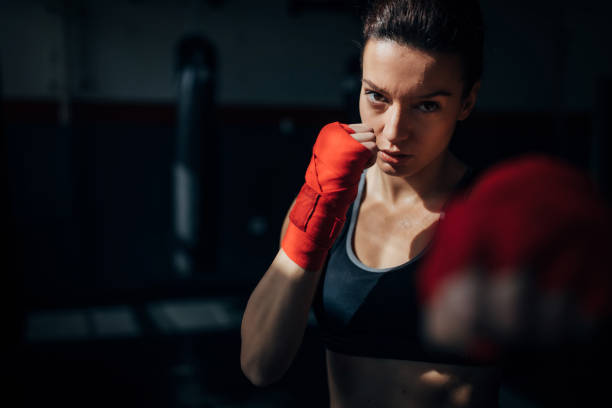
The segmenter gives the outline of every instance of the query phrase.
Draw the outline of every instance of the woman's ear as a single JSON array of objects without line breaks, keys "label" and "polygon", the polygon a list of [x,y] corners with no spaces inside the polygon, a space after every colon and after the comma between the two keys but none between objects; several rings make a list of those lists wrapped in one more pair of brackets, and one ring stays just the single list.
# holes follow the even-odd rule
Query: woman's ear
[{"label": "woman's ear", "polygon": [[477,81],[472,87],[467,97],[463,99],[460,113],[458,119],[461,121],[466,119],[470,114],[474,107],[476,102],[479,89],[480,89],[481,83],[480,81]]}]

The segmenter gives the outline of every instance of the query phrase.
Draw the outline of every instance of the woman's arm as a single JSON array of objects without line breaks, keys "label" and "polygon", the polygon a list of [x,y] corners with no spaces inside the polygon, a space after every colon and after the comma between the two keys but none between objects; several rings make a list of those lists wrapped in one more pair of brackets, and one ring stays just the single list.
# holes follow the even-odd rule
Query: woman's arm
[{"label": "woman's arm", "polygon": [[281,229],[280,239],[279,244],[279,248],[281,247],[283,238],[288,228],[290,222],[289,215],[289,214],[295,205],[296,199],[294,199],[284,220]]},{"label": "woman's arm", "polygon": [[[307,323],[309,311],[321,271],[306,271],[294,262],[280,249],[276,257],[250,297],[243,317],[241,329],[242,344],[241,349],[241,369],[252,383],[259,386],[267,385],[280,379],[289,367],[300,346]],[[287,215],[281,233],[281,241],[287,228],[288,220]]]},{"label": "woman's arm", "polygon": [[254,385],[263,386],[279,380],[287,370],[300,346],[307,322],[310,307],[321,271],[306,271],[293,262],[281,249],[250,297],[243,318],[241,330],[242,343],[241,350],[241,367],[244,373]]},{"label": "woman's arm", "polygon": [[241,368],[254,385],[267,385],[280,379],[289,367],[300,346],[306,326],[310,308],[327,253],[341,229],[347,209],[356,197],[361,172],[371,162],[376,147],[374,134],[369,127],[359,124],[349,126],[336,122],[323,127],[313,147],[313,154],[305,176],[305,182],[289,212],[291,220],[285,219],[281,240],[281,249],[251,295],[244,313],[241,329]]}]

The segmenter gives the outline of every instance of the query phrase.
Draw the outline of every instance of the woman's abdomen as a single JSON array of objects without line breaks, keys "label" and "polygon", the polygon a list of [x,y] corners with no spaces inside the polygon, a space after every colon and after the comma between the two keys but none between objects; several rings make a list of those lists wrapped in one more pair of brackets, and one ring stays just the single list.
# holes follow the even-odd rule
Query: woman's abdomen
[{"label": "woman's abdomen", "polygon": [[331,408],[351,408],[368,407],[385,408],[408,407],[420,408],[459,407],[497,407],[498,403],[499,375],[496,369],[491,367],[473,367],[390,359],[383,359],[345,355],[327,350],[327,366]]}]

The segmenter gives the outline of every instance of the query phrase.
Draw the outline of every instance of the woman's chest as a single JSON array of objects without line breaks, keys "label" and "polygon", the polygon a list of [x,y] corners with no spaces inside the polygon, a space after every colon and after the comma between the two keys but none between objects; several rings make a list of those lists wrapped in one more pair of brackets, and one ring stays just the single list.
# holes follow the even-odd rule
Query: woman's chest
[{"label": "woman's chest", "polygon": [[356,256],[364,265],[374,268],[387,268],[403,264],[419,255],[428,245],[432,238],[439,215],[423,208],[406,206],[407,207],[390,210],[381,204],[364,202],[361,207],[355,225],[352,241],[352,247]]}]

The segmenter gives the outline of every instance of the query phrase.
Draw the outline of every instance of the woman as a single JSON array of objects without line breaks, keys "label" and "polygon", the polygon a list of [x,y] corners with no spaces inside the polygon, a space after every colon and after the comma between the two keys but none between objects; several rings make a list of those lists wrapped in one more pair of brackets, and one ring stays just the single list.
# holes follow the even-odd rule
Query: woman
[{"label": "woman", "polygon": [[468,117],[476,101],[482,69],[483,31],[478,1],[389,0],[378,2],[365,18],[362,63],[362,86],[359,106],[362,123],[350,125],[336,123],[325,126],[316,141],[304,184],[283,225],[281,250],[251,295],[243,317],[241,363],[244,374],[257,386],[276,382],[288,368],[301,343],[310,308],[313,304],[324,336],[331,407],[447,407],[497,406],[498,378],[495,370],[430,352],[419,340],[421,324],[415,286],[415,271],[447,203],[472,177],[469,168],[447,149],[457,122]]}]

